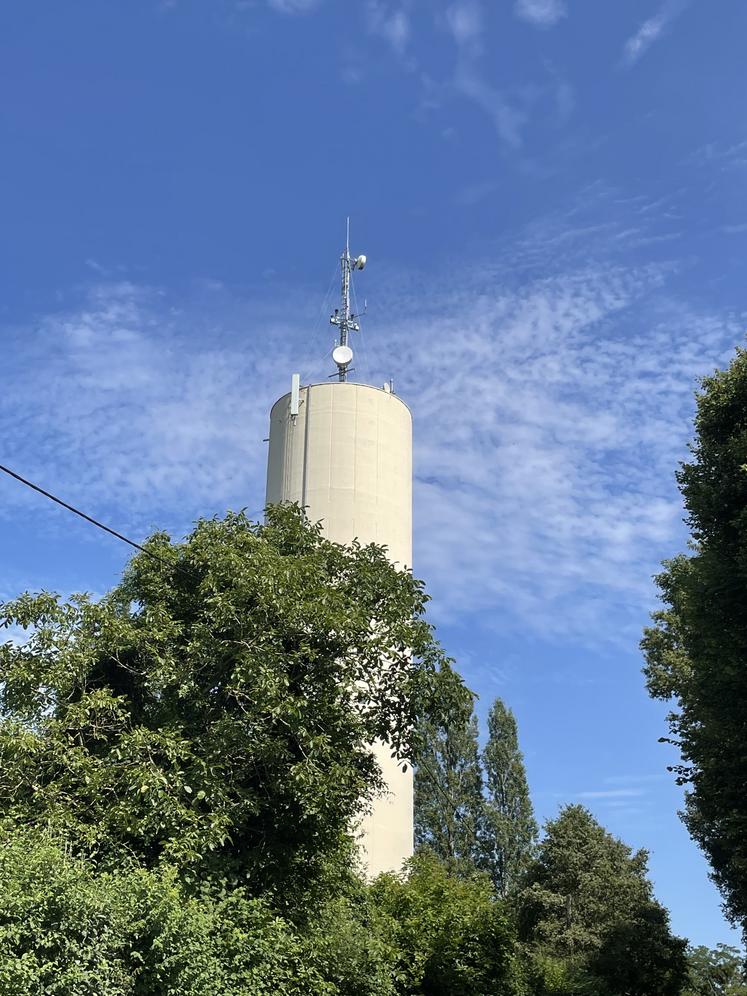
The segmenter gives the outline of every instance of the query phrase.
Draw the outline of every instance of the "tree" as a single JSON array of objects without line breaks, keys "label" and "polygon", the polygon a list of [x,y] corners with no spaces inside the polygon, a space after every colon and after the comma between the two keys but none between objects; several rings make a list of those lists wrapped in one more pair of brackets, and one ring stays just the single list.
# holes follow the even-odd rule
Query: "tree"
[{"label": "tree", "polygon": [[516,721],[513,712],[499,699],[495,699],[488,718],[488,740],[482,756],[487,792],[484,814],[483,838],[485,851],[485,864],[499,894],[505,896],[516,888],[531,859],[538,829],[533,814],[522,753],[519,748]]},{"label": "tree", "polygon": [[688,976],[685,940],[671,935],[668,912],[655,901],[642,904],[609,931],[600,948],[591,958],[588,966],[591,972],[604,982],[608,994],[616,996],[680,996]]},{"label": "tree", "polygon": [[97,874],[89,863],[75,858],[53,835],[19,831],[4,839],[0,854],[0,996],[178,996],[335,996],[337,991],[316,969],[300,934],[260,900],[250,898],[242,888],[225,896],[187,895],[174,870],[133,868]]},{"label": "tree", "polygon": [[477,720],[474,714],[474,697],[449,670],[441,669],[438,680],[441,692],[438,698],[442,705],[440,711],[424,710],[419,717],[415,758],[415,837],[417,846],[431,851],[445,862],[451,870],[471,874],[482,860],[483,788],[479,754]]},{"label": "tree", "polygon": [[396,996],[399,992],[396,981],[399,963],[404,956],[397,946],[395,921],[372,895],[373,889],[362,882],[346,895],[335,896],[319,907],[314,917],[305,925],[304,943],[307,954],[307,964],[331,985],[335,996]]},{"label": "tree", "polygon": [[688,949],[688,983],[683,996],[747,996],[747,982],[745,976],[743,959],[737,949],[720,943],[715,950],[702,946]]},{"label": "tree", "polygon": [[98,602],[82,594],[64,602],[54,594],[25,595],[1,607],[0,622],[27,628],[26,644],[0,646],[0,825],[50,827],[67,838],[74,850],[107,869],[133,859],[150,868],[167,861],[195,885],[202,879],[249,885],[254,893],[299,905],[302,891],[322,879],[334,855],[352,850],[349,827],[364,803],[380,785],[380,775],[368,744],[382,738],[403,758],[411,756],[415,703],[425,697],[444,658],[423,615],[427,598],[419,581],[389,565],[384,548],[332,544],[294,508],[270,508],[265,526],[250,522],[242,513],[199,523],[183,544],[157,533],[131,562],[120,585]]},{"label": "tree", "polygon": [[394,976],[397,981],[396,992],[402,996],[485,996],[491,994],[514,996],[524,992],[522,966],[511,919],[504,905],[495,899],[489,878],[480,874],[467,878],[452,875],[446,865],[432,854],[423,853],[411,861],[408,878],[404,881],[393,875],[381,875],[372,886],[372,898],[376,907],[389,917],[393,926],[392,939],[397,955]]},{"label": "tree", "polygon": [[682,762],[674,768],[679,782],[687,786],[684,820],[691,835],[706,854],[730,915],[747,927],[747,795],[744,790],[747,773],[747,741],[744,734],[747,711],[747,419],[747,351],[740,349],[729,368],[704,379],[698,399],[691,461],[683,464],[677,474],[691,532],[691,552],[666,562],[657,582],[666,608],[653,614],[654,625],[646,630],[642,643],[649,694],[675,704],[668,718],[672,741],[680,748]]},{"label": "tree", "polygon": [[655,992],[661,996],[677,996],[681,990],[686,971],[684,954],[685,942],[671,935],[666,912],[653,898],[651,885],[647,878],[647,854],[643,851],[636,852],[604,830],[583,806],[573,805],[565,807],[556,819],[547,823],[537,857],[527,873],[527,884],[518,897],[520,934],[540,955],[565,960],[572,970],[593,975],[604,987],[605,996],[648,996]]}]

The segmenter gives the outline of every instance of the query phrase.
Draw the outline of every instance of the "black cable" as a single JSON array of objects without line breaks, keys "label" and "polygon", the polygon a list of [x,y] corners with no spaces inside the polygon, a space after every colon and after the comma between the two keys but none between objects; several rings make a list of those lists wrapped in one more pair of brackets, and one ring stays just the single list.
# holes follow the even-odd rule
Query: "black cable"
[{"label": "black cable", "polygon": [[95,519],[20,475],[0,463],[0,470],[24,485],[37,492],[93,525],[143,553],[172,570],[182,566],[177,564],[172,564],[148,549]]},{"label": "black cable", "polygon": [[[189,569],[177,564],[171,564],[150,550],[90,516],[34,483],[26,479],[8,467],[0,464],[0,471],[83,519],[87,522],[104,531],[148,556],[170,569],[183,569],[190,573]],[[453,807],[453,803],[429,767],[422,759],[415,767],[421,767],[426,773],[430,781],[438,790],[449,806]],[[475,843],[478,843],[477,835],[473,832]],[[458,807],[454,807],[453,811],[455,815]]]}]

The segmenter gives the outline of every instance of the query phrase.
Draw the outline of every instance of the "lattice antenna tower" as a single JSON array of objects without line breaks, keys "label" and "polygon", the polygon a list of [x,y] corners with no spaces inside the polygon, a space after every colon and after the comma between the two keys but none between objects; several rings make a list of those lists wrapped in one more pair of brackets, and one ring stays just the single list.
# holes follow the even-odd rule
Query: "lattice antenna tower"
[{"label": "lattice antenna tower", "polygon": [[335,310],[330,319],[330,323],[339,328],[339,341],[332,354],[332,358],[337,366],[337,376],[340,381],[346,381],[349,367],[353,357],[353,352],[348,342],[349,332],[360,332],[359,315],[351,314],[351,278],[354,270],[363,270],[366,264],[367,259],[365,255],[351,257],[349,247],[350,220],[348,217],[346,228],[346,242],[345,249],[340,259],[341,265],[341,307]]}]

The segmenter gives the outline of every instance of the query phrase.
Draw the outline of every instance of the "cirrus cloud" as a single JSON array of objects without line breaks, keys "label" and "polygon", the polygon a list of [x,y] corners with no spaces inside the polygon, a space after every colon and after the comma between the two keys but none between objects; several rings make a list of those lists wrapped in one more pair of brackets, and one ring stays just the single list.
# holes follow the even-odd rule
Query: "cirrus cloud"
[{"label": "cirrus cloud", "polygon": [[515,11],[517,17],[541,28],[548,28],[554,26],[563,18],[567,16],[567,8],[564,0],[516,0]]},{"label": "cirrus cloud", "polygon": [[[634,639],[653,599],[650,575],[681,540],[681,506],[672,475],[687,446],[696,377],[726,360],[743,337],[741,318],[697,309],[673,291],[679,269],[676,261],[639,261],[655,212],[638,203],[639,225],[629,227],[630,206],[619,220],[584,226],[578,214],[538,222],[484,259],[472,259],[449,274],[430,275],[428,294],[418,293],[389,273],[365,276],[390,318],[369,337],[358,364],[360,378],[378,384],[392,375],[415,416],[415,570],[433,589],[435,614],[480,620],[480,625],[611,642]],[[29,328],[5,329],[8,387],[0,398],[0,425],[8,464],[136,537],[159,525],[182,532],[196,516],[243,505],[257,514],[263,505],[268,410],[295,369],[307,370],[307,380],[324,380],[330,372],[319,343],[277,320],[275,292],[262,299],[240,297],[211,282],[179,304],[157,290],[124,281],[93,284],[82,302],[39,318]],[[47,517],[48,508],[6,481],[2,500],[3,517]],[[296,289],[288,313],[313,312],[315,294]]]}]

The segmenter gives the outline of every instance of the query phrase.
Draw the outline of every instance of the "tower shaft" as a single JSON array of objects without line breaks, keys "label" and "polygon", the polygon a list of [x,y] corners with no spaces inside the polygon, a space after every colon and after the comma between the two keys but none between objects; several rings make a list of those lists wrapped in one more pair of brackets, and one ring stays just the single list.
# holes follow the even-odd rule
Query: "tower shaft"
[{"label": "tower shaft", "polygon": [[[362,384],[343,381],[301,387],[297,416],[291,414],[291,394],[281,397],[272,408],[266,503],[299,502],[312,521],[321,521],[328,539],[347,544],[354,539],[386,545],[392,562],[403,569],[412,563],[412,429],[409,408],[394,394]],[[385,743],[372,746],[389,791],[374,801],[371,813],[362,823],[361,856],[369,876],[397,869],[413,852],[413,786],[411,769],[403,773]]]}]

